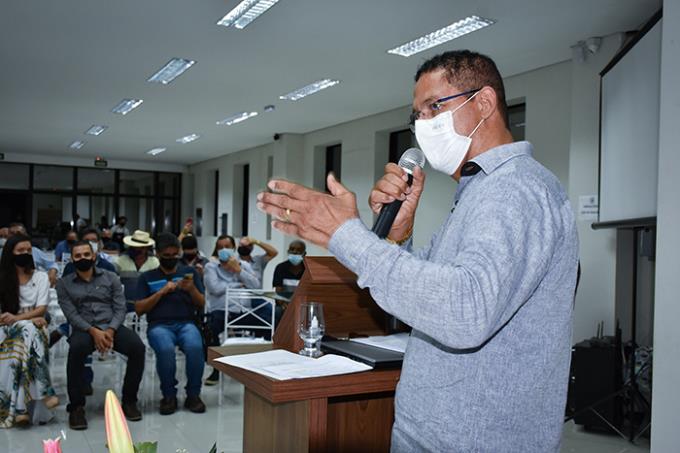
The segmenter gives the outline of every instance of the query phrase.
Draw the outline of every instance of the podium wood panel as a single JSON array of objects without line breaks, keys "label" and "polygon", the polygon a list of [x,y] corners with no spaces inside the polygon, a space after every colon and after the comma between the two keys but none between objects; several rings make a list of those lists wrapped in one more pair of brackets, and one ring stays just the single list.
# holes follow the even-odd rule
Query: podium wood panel
[{"label": "podium wood panel", "polygon": [[[345,452],[350,451],[373,452],[388,452],[390,447],[391,429],[394,418],[394,394],[400,374],[400,369],[378,370],[343,375],[281,381],[215,361],[219,357],[232,354],[235,349],[209,348],[209,361],[215,368],[245,385],[244,404],[244,452]],[[321,302],[324,307],[326,334],[340,338],[355,335],[379,335],[388,333],[389,320],[387,316],[372,299],[368,291],[360,289],[356,283],[356,276],[331,257],[305,257],[306,270],[276,330],[272,347],[297,352],[304,346],[297,332],[297,322],[300,305],[305,302]]]}]

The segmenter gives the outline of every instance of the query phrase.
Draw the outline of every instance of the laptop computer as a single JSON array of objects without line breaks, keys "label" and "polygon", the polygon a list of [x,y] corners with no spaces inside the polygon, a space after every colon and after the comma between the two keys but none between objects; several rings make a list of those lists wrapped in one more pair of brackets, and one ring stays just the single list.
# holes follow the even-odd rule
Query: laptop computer
[{"label": "laptop computer", "polygon": [[401,367],[403,360],[403,353],[346,340],[322,340],[321,345],[321,349],[323,352],[345,356],[352,359],[369,365],[376,369],[380,369],[397,368]]}]

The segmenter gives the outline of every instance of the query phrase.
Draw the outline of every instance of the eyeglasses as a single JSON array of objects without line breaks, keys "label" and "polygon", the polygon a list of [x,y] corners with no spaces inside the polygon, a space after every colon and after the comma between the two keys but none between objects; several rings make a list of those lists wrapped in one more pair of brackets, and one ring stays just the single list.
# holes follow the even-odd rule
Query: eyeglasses
[{"label": "eyeglasses", "polygon": [[[438,99],[428,105],[427,107],[429,111],[434,112],[434,117],[441,111],[443,104],[459,97],[468,95],[472,95],[481,90],[481,88],[470,90],[464,92],[449,96]],[[422,113],[421,111],[413,111],[409,118],[409,126],[412,132],[415,133],[415,121],[419,119]]]}]

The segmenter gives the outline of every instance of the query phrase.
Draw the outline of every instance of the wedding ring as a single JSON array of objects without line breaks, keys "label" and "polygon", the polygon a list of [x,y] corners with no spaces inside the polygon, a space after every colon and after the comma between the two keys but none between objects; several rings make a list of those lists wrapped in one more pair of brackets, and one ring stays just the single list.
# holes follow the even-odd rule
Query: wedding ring
[{"label": "wedding ring", "polygon": [[288,223],[291,221],[290,215],[291,213],[291,211],[288,207],[286,210],[286,213],[284,221]]}]

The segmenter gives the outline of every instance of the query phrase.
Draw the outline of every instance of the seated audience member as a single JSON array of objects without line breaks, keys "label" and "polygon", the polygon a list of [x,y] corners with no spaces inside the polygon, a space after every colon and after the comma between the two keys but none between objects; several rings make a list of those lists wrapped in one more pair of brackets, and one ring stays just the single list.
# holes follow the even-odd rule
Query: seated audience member
[{"label": "seated audience member", "polygon": [[[51,383],[49,370],[46,322],[44,318],[49,300],[49,281],[46,273],[36,270],[33,263],[30,239],[26,236],[16,234],[6,241],[0,261],[0,427],[27,426],[32,420],[39,423],[48,421],[52,415],[50,410],[59,404]],[[45,406],[48,410],[41,410],[40,405]]]},{"label": "seated audience member", "polygon": [[149,233],[141,230],[136,230],[133,235],[124,237],[123,241],[128,248],[126,253],[120,255],[115,262],[115,267],[122,279],[133,277],[138,277],[141,273],[159,268],[159,260],[154,256],[149,255],[155,243],[150,237]]},{"label": "seated audience member", "polygon": [[121,215],[116,218],[116,224],[111,227],[112,235],[112,239],[119,244],[122,250],[124,243],[124,238],[130,235],[129,229],[126,226],[127,222],[127,218]]},{"label": "seated audience member", "polygon": [[63,254],[65,253],[69,254],[71,246],[78,240],[77,234],[75,230],[71,230],[67,232],[65,239],[57,243],[54,252],[56,261],[59,262],[63,261]]},{"label": "seated audience member", "polygon": [[205,266],[209,260],[202,256],[198,248],[198,244],[196,238],[192,235],[187,235],[181,240],[182,256],[180,263],[186,266],[193,267],[202,277]]},{"label": "seated audience member", "polygon": [[176,236],[168,233],[161,233],[157,238],[156,247],[160,263],[157,269],[143,273],[140,277],[138,293],[144,298],[136,302],[135,309],[138,315],[146,314],[148,325],[148,340],[155,353],[162,394],[160,405],[160,415],[169,415],[177,410],[176,368],[175,348],[179,347],[186,357],[186,396],[184,407],[195,413],[205,412],[205,406],[200,398],[201,382],[204,366],[203,340],[196,323],[198,311],[205,305],[204,291],[200,276],[195,269],[179,264],[180,252],[180,244]]},{"label": "seated audience member", "polygon": [[111,229],[107,228],[102,228],[101,233],[101,239],[103,244],[102,251],[106,253],[107,255],[112,256],[119,255],[121,248],[119,243],[113,240],[113,235]]},{"label": "seated audience member", "polygon": [[[99,235],[96,229],[84,229],[81,233],[81,240],[88,242],[94,252],[96,269],[104,270],[116,273],[116,267],[103,257],[101,253],[96,253],[99,248]],[[69,323],[63,323],[56,329],[50,333],[49,342],[50,347],[57,343],[63,336],[67,336],[69,331]],[[84,393],[88,396],[92,394],[91,381],[92,383],[92,371],[90,367],[87,367],[85,375],[86,377],[85,381],[86,383]],[[65,267],[62,274],[62,278],[75,272],[76,268],[72,259]],[[68,253],[71,253],[70,248]]]},{"label": "seated audience member", "polygon": [[[99,252],[101,245],[99,234],[96,229],[90,228],[82,230],[80,237],[81,241],[85,241],[89,243],[94,253],[95,267],[99,269],[106,270],[112,272],[117,273],[116,267],[107,259],[105,254]],[[75,271],[74,261],[73,259],[64,267],[63,275],[69,275]]]},{"label": "seated audience member", "polygon": [[[58,272],[58,267],[56,263],[48,257],[47,253],[36,247],[32,247],[32,254],[35,267],[39,270],[46,271],[48,275],[49,280],[52,287],[56,284]],[[18,235],[28,236],[25,226],[20,223],[12,223],[9,227],[9,236]]]},{"label": "seated audience member", "polygon": [[133,421],[141,420],[142,415],[137,406],[137,394],[144,371],[145,347],[138,335],[123,325],[126,312],[125,301],[119,277],[115,273],[94,267],[95,255],[89,242],[80,240],[72,248],[72,258],[76,271],[60,279],[57,288],[59,303],[73,330],[69,339],[70,344],[67,362],[67,386],[70,403],[67,407],[70,428],[76,430],[87,429],[85,413],[84,374],[85,360],[96,349],[101,353],[106,353],[112,349],[128,358],[122,390],[122,409],[127,419]]},{"label": "seated audience member", "polygon": [[[216,259],[207,264],[204,273],[204,281],[206,289],[206,300],[208,307],[209,319],[212,336],[209,346],[219,346],[219,334],[224,331],[225,315],[225,296],[227,288],[241,288],[256,289],[261,288],[261,281],[257,278],[248,262],[240,261],[235,250],[235,240],[230,236],[225,235],[218,237],[212,256]],[[213,369],[213,371],[206,381],[206,385],[215,385],[219,376],[217,369]],[[230,306],[230,319],[239,316],[242,311],[235,306]],[[242,324],[253,325],[250,321],[260,324],[258,320],[251,315],[243,318]],[[267,311],[263,310],[262,314],[258,313],[266,320]],[[271,317],[271,309],[267,312]]]},{"label": "seated audience member", "polygon": [[306,246],[304,242],[299,240],[295,240],[290,243],[288,250],[288,259],[280,264],[275,268],[272,285],[275,287],[276,292],[286,297],[291,298],[305,270],[303,259],[306,254]]},{"label": "seated audience member", "polygon": [[[250,263],[251,267],[253,271],[262,284],[264,271],[266,266],[272,259],[278,255],[278,250],[271,245],[250,237],[243,237],[239,242],[238,252],[241,260]],[[253,256],[252,253],[255,245],[259,247],[266,253]]]}]

